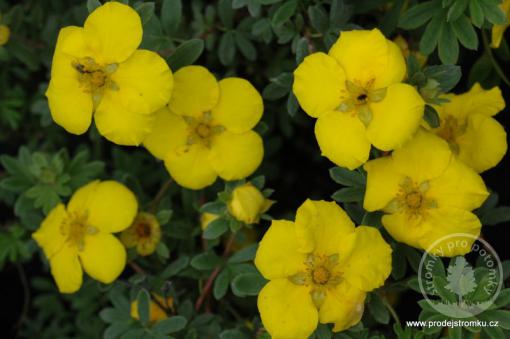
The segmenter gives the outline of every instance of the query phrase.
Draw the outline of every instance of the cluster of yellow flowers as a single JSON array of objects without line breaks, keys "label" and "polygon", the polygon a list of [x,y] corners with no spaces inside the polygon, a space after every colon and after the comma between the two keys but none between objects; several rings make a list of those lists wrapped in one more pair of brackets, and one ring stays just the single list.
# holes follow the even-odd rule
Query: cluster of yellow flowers
[{"label": "cluster of yellow flowers", "polygon": [[252,130],[259,121],[263,112],[262,98],[255,88],[246,80],[233,77],[218,81],[205,67],[195,66],[184,67],[173,75],[165,61],[155,52],[137,49],[142,39],[142,24],[139,15],[129,6],[116,2],[107,2],[92,12],[85,21],[84,27],[66,27],[60,31],[54,55],[49,86],[46,94],[54,121],[71,133],[82,134],[89,128],[93,116],[99,133],[112,142],[122,145],[144,145],[157,159],[163,159],[169,172],[176,182],[187,188],[200,189],[212,184],[218,176],[226,180],[242,179],[252,174],[260,164],[264,153],[262,139]]},{"label": "cluster of yellow flowers", "polygon": [[[425,102],[414,87],[405,83],[406,65],[401,49],[377,29],[343,32],[328,54],[320,52],[309,55],[295,70],[293,91],[305,112],[316,119],[315,134],[322,154],[338,165],[352,170],[363,165],[368,175],[363,206],[368,211],[383,211],[382,224],[395,240],[445,256],[461,255],[468,252],[473,241],[472,237],[464,237],[463,247],[448,247],[448,252],[439,252],[430,247],[445,235],[461,233],[479,236],[481,223],[472,211],[480,206],[489,194],[479,173],[497,165],[507,151],[506,134],[502,126],[492,117],[505,107],[499,88],[484,90],[477,84],[468,92],[460,95],[446,94],[447,103],[437,107],[441,127],[431,128],[423,119]],[[262,117],[263,103],[259,93],[247,80],[230,78],[219,81],[203,66],[187,66],[172,74],[165,62],[154,52],[138,50],[142,34],[140,18],[130,7],[119,3],[109,2],[95,10],[87,19],[83,28],[67,26],[59,34],[47,96],[54,120],[71,133],[82,134],[88,129],[93,114],[99,132],[113,142],[124,145],[143,145],[157,158],[163,160],[171,176],[182,186],[198,190],[212,184],[218,176],[225,180],[243,179],[252,174],[262,161],[264,149],[260,136],[252,130]],[[341,331],[358,323],[362,316],[367,293],[383,285],[391,271],[391,248],[376,228],[355,225],[336,203],[307,200],[297,211],[295,221],[274,220],[260,243],[254,263],[268,282],[259,295],[258,304],[263,324],[273,338],[307,338],[319,323],[334,323],[334,331]],[[61,292],[75,292],[82,283],[82,269],[99,281],[109,283],[118,277],[126,264],[126,249],[111,233],[122,232],[120,239],[128,247],[136,247],[141,256],[153,253],[161,237],[160,225],[154,216],[138,211],[136,198],[126,187],[111,181],[95,181],[78,190],[66,207],[60,205],[53,209],[34,236],[50,261],[51,270]],[[247,224],[256,223],[273,202],[265,198],[257,188],[248,183],[235,188],[227,208],[234,218]],[[369,161],[371,146],[386,152],[384,156]],[[203,214],[203,228],[216,216]]]}]

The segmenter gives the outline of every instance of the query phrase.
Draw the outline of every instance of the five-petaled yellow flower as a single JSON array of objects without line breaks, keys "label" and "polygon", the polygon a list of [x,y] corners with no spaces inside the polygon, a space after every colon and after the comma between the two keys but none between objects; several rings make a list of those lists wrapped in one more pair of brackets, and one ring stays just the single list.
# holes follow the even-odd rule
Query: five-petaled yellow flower
[{"label": "five-petaled yellow flower", "polygon": [[502,41],[505,31],[508,27],[510,24],[510,0],[505,0],[500,4],[500,8],[504,13],[506,17],[506,23],[499,25],[494,25],[492,28],[492,36],[491,47],[494,48],[499,48],[500,45]]},{"label": "five-petaled yellow flower", "polygon": [[234,218],[247,224],[258,223],[261,215],[267,211],[274,203],[274,201],[267,199],[257,187],[250,183],[246,183],[235,187],[231,194],[231,198],[227,204],[228,211]]},{"label": "five-petaled yellow flower", "polygon": [[137,201],[133,193],[123,185],[114,181],[94,181],[82,187],[74,194],[66,207],[61,203],[51,211],[34,234],[33,237],[43,250],[50,263],[52,274],[61,293],[73,293],[81,288],[83,269],[91,277],[103,283],[110,283],[116,279],[124,269],[126,262],[126,250],[119,240],[112,233],[119,232],[129,227],[137,213]]},{"label": "five-petaled yellow flower", "polygon": [[506,133],[502,125],[492,117],[505,108],[505,103],[499,88],[495,87],[489,90],[484,90],[479,84],[475,84],[469,92],[458,95],[451,94],[446,96],[450,101],[436,107],[440,117],[440,126],[432,131],[447,141],[452,151],[465,163],[479,173],[496,166],[500,162],[507,150]]},{"label": "five-petaled yellow flower", "polygon": [[391,272],[391,249],[376,228],[364,226],[356,227],[343,210],[335,202],[316,201],[308,200],[298,209],[295,222],[275,219],[261,241],[255,259],[255,265],[264,277],[270,280],[261,291],[258,298],[258,306],[264,326],[274,339],[307,339],[313,332],[319,323],[334,323],[334,332],[341,331],[358,323],[362,317],[366,293],[382,285]]},{"label": "five-petaled yellow flower", "polygon": [[337,165],[351,169],[356,168],[368,160],[371,144],[380,150],[388,151],[399,147],[413,135],[419,126],[424,110],[424,101],[415,89],[407,84],[401,83],[406,74],[406,65],[400,49],[395,43],[386,39],[377,28],[370,31],[365,30],[342,32],[340,37],[327,54],[320,52],[307,56],[294,73],[294,81],[293,90],[301,106],[309,116],[318,118],[315,127],[315,134],[322,153]]},{"label": "five-petaled yellow flower", "polygon": [[173,84],[172,74],[167,64],[157,53],[147,50],[137,49],[142,39],[142,22],[137,12],[128,6],[117,2],[107,2],[90,14],[86,20],[83,28],[74,26],[66,27],[60,31],[53,59],[50,84],[46,93],[52,116],[55,122],[72,134],[83,134],[89,127],[93,116],[99,132],[112,142],[123,145],[139,145],[147,134],[151,131],[155,112],[166,104],[170,98]]},{"label": "five-petaled yellow flower", "polygon": [[263,156],[263,145],[261,137],[251,129],[259,122],[263,112],[263,104],[261,96],[249,82],[240,78],[227,78],[217,82],[215,77],[206,68],[199,66],[186,66],[174,74],[174,92],[167,108],[163,108],[158,112],[155,126],[153,131],[143,143],[156,158],[163,159],[171,176],[182,186],[193,189],[200,189],[212,184],[218,176],[226,180],[235,180],[244,178],[252,174],[261,163]]},{"label": "five-petaled yellow flower", "polygon": [[156,249],[161,239],[161,228],[159,222],[156,217],[152,214],[144,212],[140,212],[136,217],[131,226],[121,233],[120,238],[123,244],[128,248],[135,247],[138,254],[142,256],[147,256],[153,253]]},{"label": "five-petaled yellow flower", "polygon": [[[364,199],[364,208],[368,211],[382,210],[386,213],[381,222],[394,239],[412,246],[434,252],[442,247],[443,243],[434,243],[444,237],[454,234],[469,234],[476,237],[480,234],[481,224],[478,218],[471,211],[479,207],[489,195],[482,179],[476,172],[454,156],[446,142],[433,134],[420,129],[414,138],[400,149],[394,151],[392,155],[367,162],[364,167],[368,173],[366,192]],[[443,256],[461,255],[469,252],[474,239],[470,236],[460,237],[442,253],[434,253]]]}]

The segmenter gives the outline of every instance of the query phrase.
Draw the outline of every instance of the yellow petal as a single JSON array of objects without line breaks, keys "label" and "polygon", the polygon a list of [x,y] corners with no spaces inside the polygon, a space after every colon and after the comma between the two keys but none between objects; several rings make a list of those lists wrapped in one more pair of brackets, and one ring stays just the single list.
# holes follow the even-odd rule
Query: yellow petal
[{"label": "yellow petal", "polygon": [[180,185],[192,189],[200,189],[213,184],[217,177],[217,175],[209,161],[209,150],[203,146],[196,144],[194,145],[180,147],[167,153],[164,160],[167,169],[172,177]]},{"label": "yellow petal", "polygon": [[391,200],[395,198],[399,189],[401,181],[405,178],[398,173],[394,167],[393,160],[391,157],[383,157],[367,162],[364,166],[364,168],[367,172],[367,182],[363,205],[366,210],[371,211],[380,210],[385,208]]},{"label": "yellow petal", "polygon": [[345,75],[344,71],[332,57],[320,52],[307,56],[304,60],[297,68],[294,73],[293,91],[303,110],[309,115],[313,117],[318,117],[322,114],[337,108],[346,94],[345,83]]},{"label": "yellow petal", "polygon": [[79,290],[82,284],[82,278],[83,274],[76,248],[66,245],[57,253],[50,258],[50,262],[51,272],[54,278],[58,288],[61,293],[73,293]]},{"label": "yellow petal", "polygon": [[262,98],[258,91],[254,88],[252,84],[246,80],[239,78],[225,78],[218,83],[220,92],[219,101],[212,111],[213,120],[223,126],[229,131],[237,133],[242,133],[251,130],[258,123],[262,116],[264,108]]},{"label": "yellow petal", "polygon": [[459,159],[480,173],[496,166],[501,161],[507,150],[506,132],[501,124],[493,118],[480,114],[473,114],[468,116],[467,120],[466,131],[456,141],[459,147]]},{"label": "yellow petal", "polygon": [[[58,54],[59,56],[63,55],[66,57],[73,57],[72,60],[89,57],[93,55],[93,51],[88,47],[86,40],[85,34],[85,30],[81,27],[72,26],[68,26],[60,29],[59,36],[56,45],[54,59]],[[53,66],[52,68],[52,76],[53,74]],[[71,66],[69,63],[67,66]]]},{"label": "yellow petal", "polygon": [[262,161],[264,153],[263,143],[261,138],[257,133],[250,130],[244,133],[238,134],[226,131],[214,137],[211,148],[210,158],[210,163],[217,174],[222,178],[226,180],[236,180],[245,178],[253,173],[258,167]]},{"label": "yellow petal", "polygon": [[346,242],[353,242],[352,246],[346,245],[352,249],[342,266],[343,274],[343,278],[350,283],[363,291],[368,292],[383,285],[391,272],[392,266],[392,250],[375,227],[359,226]]},{"label": "yellow petal", "polygon": [[108,284],[114,281],[123,272],[126,262],[126,250],[118,239],[113,235],[105,233],[98,233],[94,235],[89,235],[85,237],[85,242],[83,250],[79,252],[80,259],[83,265],[84,271],[93,278],[103,283]]},{"label": "yellow petal", "polygon": [[370,108],[372,112],[372,119],[367,128],[367,137],[374,146],[381,150],[388,151],[399,147],[413,136],[420,124],[424,110],[424,101],[416,90],[411,85],[398,83],[388,87],[385,98],[379,102],[370,104]]},{"label": "yellow petal", "polygon": [[68,211],[73,212],[82,213],[86,211],[88,215],[88,224],[108,233],[120,232],[130,226],[137,213],[138,205],[136,198],[132,192],[126,186],[114,181],[93,181],[79,189],[73,196],[68,206]]},{"label": "yellow petal", "polygon": [[282,220],[273,220],[271,225],[263,237],[259,244],[255,259],[255,264],[257,268],[266,279],[273,279],[289,277],[305,269],[304,265],[306,258],[305,254],[298,252],[298,245],[295,230],[295,226],[293,222]]},{"label": "yellow petal", "polygon": [[364,304],[366,293],[354,287],[347,282],[343,282],[335,287],[327,290],[326,298],[320,308],[319,313],[319,318],[321,323],[334,323],[334,327],[333,331],[337,332],[345,330],[357,324],[361,319],[364,309]]},{"label": "yellow petal", "polygon": [[395,44],[387,40],[381,32],[377,29],[371,30],[360,30],[346,31],[342,32],[338,40],[329,51],[329,55],[336,59],[345,71],[348,80],[355,82],[363,86],[372,83],[374,88],[383,88],[395,83],[399,82],[404,78],[406,68],[405,61],[401,52]]},{"label": "yellow petal", "polygon": [[394,213],[396,214],[384,215],[382,218],[382,222],[385,228],[392,237],[393,238],[398,241],[414,247],[421,248],[420,241],[424,231],[421,225],[423,221],[421,216],[411,217],[407,214],[403,213]]},{"label": "yellow petal", "polygon": [[167,107],[164,107],[155,113],[156,118],[153,127],[152,132],[144,139],[143,144],[150,152],[154,156],[159,159],[164,159],[167,153],[180,147],[186,144],[188,133],[188,128],[183,118],[171,112]]},{"label": "yellow petal", "polygon": [[434,199],[439,207],[453,207],[468,210],[472,210],[479,207],[485,200],[489,194],[481,177],[472,169],[457,159],[452,159],[450,164],[440,177],[434,179],[429,182],[430,187],[426,194],[427,198]]},{"label": "yellow petal", "polygon": [[137,113],[149,114],[161,108],[168,103],[171,95],[173,84],[173,77],[169,68],[164,59],[154,52],[145,50],[137,50],[124,62],[119,64],[118,68],[112,75],[112,79],[118,87],[118,90],[123,106],[130,108],[130,111]]},{"label": "yellow petal", "polygon": [[38,230],[31,235],[34,239],[43,250],[47,258],[51,258],[54,255],[64,246],[65,238],[60,232],[60,227],[67,215],[65,208],[63,204],[60,204],[53,208],[41,224]]},{"label": "yellow petal", "polygon": [[315,250],[324,255],[338,254],[342,243],[349,235],[354,232],[354,224],[350,219],[343,209],[334,202],[320,201],[315,201],[307,199],[298,209],[296,215],[296,234],[300,246],[299,250],[303,253],[309,253]]},{"label": "yellow petal", "polygon": [[424,233],[420,239],[420,247],[439,256],[445,256],[449,257],[459,255],[463,255],[469,252],[474,241],[479,235],[482,226],[478,218],[472,213],[464,210],[452,208],[438,208],[431,210],[421,227],[424,229]]},{"label": "yellow petal", "polygon": [[219,87],[215,77],[205,67],[199,66],[187,66],[178,70],[174,75],[174,88],[171,100],[168,105],[171,111],[178,115],[193,116],[200,116],[205,112],[211,111],[218,102],[219,98]]},{"label": "yellow petal", "polygon": [[[77,134],[82,134],[87,131],[91,123],[93,108],[93,104],[91,94],[83,91],[78,80],[77,72],[72,66],[74,58],[63,52],[63,44],[72,45],[79,44],[81,36],[82,29],[77,27],[70,26],[60,30],[52,63],[51,78],[46,94],[51,114],[54,121],[65,129],[70,133]],[[81,48],[75,47],[81,50],[75,53],[82,53]]]},{"label": "yellow petal", "polygon": [[445,171],[451,160],[452,154],[448,145],[444,140],[427,131],[420,129],[410,141],[406,143],[403,147],[394,151],[392,155],[394,161],[394,165],[397,171],[401,174],[409,177],[418,183],[438,177]]},{"label": "yellow petal", "polygon": [[307,339],[313,332],[317,326],[318,322],[318,313],[312,301],[307,287],[295,285],[286,279],[277,279],[269,282],[260,292],[258,299],[258,306],[262,322],[265,328],[271,335],[272,339]]},{"label": "yellow petal", "polygon": [[94,58],[97,62],[107,64],[118,63],[124,61],[135,51],[142,41],[142,25],[140,17],[136,11],[129,6],[116,2],[107,2],[92,12],[86,20],[84,26],[87,45],[94,51]]},{"label": "yellow petal", "polygon": [[350,114],[336,111],[331,111],[320,116],[315,125],[315,133],[322,155],[325,156],[337,165],[353,170],[367,161],[369,157],[370,147],[370,143],[366,137],[366,130],[363,124],[357,117]]},{"label": "yellow petal", "polygon": [[505,102],[499,87],[494,87],[488,90],[482,88],[479,83],[475,83],[469,92],[458,95],[451,95],[447,97],[450,101],[440,106],[444,109],[445,113],[461,119],[461,123],[465,118],[465,117],[471,114],[483,114],[488,116],[492,116],[503,110],[505,107]]},{"label": "yellow petal", "polygon": [[94,116],[95,122],[98,129],[99,133],[109,140],[117,144],[122,145],[138,146],[151,131],[154,123],[154,114],[144,114],[138,111],[134,111],[128,106],[124,105],[125,100],[121,92],[122,91],[107,90],[103,96]]}]

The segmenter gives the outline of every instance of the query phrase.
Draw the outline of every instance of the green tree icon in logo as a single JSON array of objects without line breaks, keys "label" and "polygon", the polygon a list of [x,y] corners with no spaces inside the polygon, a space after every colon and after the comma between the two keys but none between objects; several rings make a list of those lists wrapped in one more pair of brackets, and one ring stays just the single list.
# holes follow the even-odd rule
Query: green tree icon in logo
[{"label": "green tree icon in logo", "polygon": [[448,273],[447,278],[448,284],[444,287],[455,294],[459,297],[460,304],[461,303],[464,296],[474,291],[476,287],[476,284],[473,267],[468,263],[464,257],[456,257],[454,261],[450,263],[447,271]]}]

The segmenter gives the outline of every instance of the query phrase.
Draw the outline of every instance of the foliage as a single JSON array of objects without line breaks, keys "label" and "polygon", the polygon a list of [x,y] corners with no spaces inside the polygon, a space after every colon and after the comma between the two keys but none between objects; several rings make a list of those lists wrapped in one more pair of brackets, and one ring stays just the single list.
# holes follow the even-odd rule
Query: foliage
[{"label": "foliage", "polygon": [[[497,50],[490,47],[490,28],[507,22],[498,0],[363,0],[193,0],[121,1],[134,7],[142,18],[144,33],[141,48],[155,51],[165,58],[173,72],[190,64],[204,65],[221,78],[235,75],[249,79],[263,95],[265,109],[262,121],[254,128],[264,138],[265,160],[253,177],[233,182],[219,182],[198,192],[180,187],[170,179],[161,162],[155,160],[142,148],[119,147],[108,142],[93,127],[83,136],[73,136],[53,123],[44,93],[48,85],[52,56],[59,29],[69,25],[82,25],[89,12],[102,4],[97,0],[46,0],[0,1],[0,23],[10,26],[11,38],[0,50],[0,268],[16,286],[18,277],[28,281],[22,288],[31,295],[20,314],[13,314],[12,323],[21,323],[8,334],[29,338],[222,338],[270,338],[258,315],[256,297],[266,281],[253,265],[258,242],[273,219],[293,219],[292,211],[308,197],[336,200],[357,224],[377,227],[393,249],[393,272],[384,286],[368,295],[362,322],[346,331],[333,334],[331,325],[320,324],[311,339],[337,338],[470,338],[481,332],[487,338],[504,338],[510,336],[510,289],[504,287],[492,307],[476,316],[479,320],[499,320],[500,328],[461,327],[442,332],[442,328],[406,328],[404,320],[442,320],[446,318],[423,300],[416,303],[412,300],[421,298],[417,275],[422,252],[393,240],[382,227],[382,212],[366,212],[362,206],[368,178],[362,167],[352,171],[337,166],[327,170],[330,165],[321,155],[313,136],[313,121],[303,113],[292,90],[294,69],[310,53],[328,50],[344,30],[379,27],[388,38],[404,35],[412,50],[428,57],[427,64],[421,64],[414,54],[407,56],[407,83],[416,87],[426,103],[424,118],[430,127],[440,126],[440,119],[435,107],[445,102],[444,93],[467,90],[476,81],[485,86],[510,85],[501,65],[510,61],[510,51],[505,40]],[[137,196],[141,209],[156,214],[164,234],[155,254],[144,258],[128,250],[128,266],[117,282],[106,286],[87,277],[81,290],[73,295],[60,295],[50,277],[48,262],[30,237],[47,214],[59,203],[65,203],[80,186],[94,179],[115,179],[127,185]],[[482,267],[458,266],[461,259],[456,258],[445,269],[443,260],[437,269],[435,298],[447,300],[461,296],[469,301],[489,298],[481,291],[489,273]],[[249,181],[266,196],[279,202],[262,217],[259,225],[247,225],[235,219],[226,208],[234,187]],[[510,222],[510,207],[500,205],[498,194],[494,191],[476,213],[485,227]],[[172,297],[173,307],[163,307],[169,318],[151,324],[149,308],[158,296]],[[202,230],[199,217],[206,212],[220,216]],[[131,303],[136,300],[139,320],[131,316]],[[505,280],[510,274],[510,263],[503,262]],[[382,151],[372,148],[371,159],[382,155]]]}]

